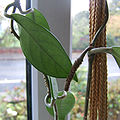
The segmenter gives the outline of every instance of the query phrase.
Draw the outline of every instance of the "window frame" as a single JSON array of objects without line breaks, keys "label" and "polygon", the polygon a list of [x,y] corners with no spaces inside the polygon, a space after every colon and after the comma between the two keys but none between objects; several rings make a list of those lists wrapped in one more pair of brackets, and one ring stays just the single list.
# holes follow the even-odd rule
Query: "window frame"
[{"label": "window frame", "polygon": [[[27,59],[26,60],[26,87],[27,101],[27,120],[32,120],[32,76],[31,65]],[[26,9],[32,8],[31,7],[31,0],[26,0]]]}]

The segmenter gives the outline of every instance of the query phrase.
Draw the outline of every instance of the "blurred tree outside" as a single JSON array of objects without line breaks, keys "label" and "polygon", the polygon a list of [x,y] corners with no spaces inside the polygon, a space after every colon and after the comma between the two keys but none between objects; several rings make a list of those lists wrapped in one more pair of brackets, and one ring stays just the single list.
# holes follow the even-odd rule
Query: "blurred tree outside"
[{"label": "blurred tree outside", "polygon": [[88,45],[89,39],[89,12],[88,11],[84,11],[82,12],[81,12],[75,16],[75,19],[74,17],[72,22],[73,28],[72,32],[73,31],[72,35],[73,37],[73,41],[72,39],[73,43],[72,45],[73,49],[83,49]]},{"label": "blurred tree outside", "polygon": [[10,27],[10,21],[4,17],[3,12],[4,12],[4,8],[1,3],[0,8],[0,47],[5,47],[9,48],[14,47],[19,47],[20,45],[19,46],[19,42],[13,35],[12,33],[11,35],[11,31],[9,25]]},{"label": "blurred tree outside", "polygon": [[109,6],[110,8],[110,13],[114,15],[115,14],[120,14],[119,11],[120,13],[120,0],[112,0],[112,1]]}]

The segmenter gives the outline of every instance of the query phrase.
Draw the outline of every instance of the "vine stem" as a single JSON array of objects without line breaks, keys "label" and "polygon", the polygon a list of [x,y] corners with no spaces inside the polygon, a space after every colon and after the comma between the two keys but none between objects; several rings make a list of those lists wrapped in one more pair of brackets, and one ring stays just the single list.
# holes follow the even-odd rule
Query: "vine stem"
[{"label": "vine stem", "polygon": [[88,108],[89,99],[90,89],[91,82],[92,76],[92,64],[94,59],[94,55],[90,55],[90,57],[88,54],[88,65],[89,63],[88,68],[88,72],[87,85],[86,91],[85,104],[84,118],[84,120],[87,120]]},{"label": "vine stem", "polygon": [[54,120],[58,120],[58,112],[57,108],[56,103],[53,105],[54,113]]},{"label": "vine stem", "polygon": [[107,53],[111,54],[112,52],[112,47],[101,47],[97,48],[94,48],[90,51],[87,53],[90,55],[100,53]]},{"label": "vine stem", "polygon": [[[15,37],[19,40],[20,40],[20,39],[19,35],[15,32],[14,27],[14,21],[15,20],[11,19],[11,33],[13,33]],[[16,7],[14,5],[13,12],[11,13],[15,13],[16,9]]]},{"label": "vine stem", "polygon": [[11,13],[15,13],[17,7],[18,9],[19,10],[21,14],[27,14],[33,10],[31,9],[29,9],[25,11],[23,11],[20,4],[20,0],[15,0],[14,2],[8,5],[5,9],[4,14],[6,17],[11,19],[11,33],[13,33],[15,37],[19,40],[20,40],[20,39],[19,35],[15,32],[14,27],[13,23],[14,25],[14,21],[12,17],[12,16],[7,13],[10,8],[13,7],[13,12]]},{"label": "vine stem", "polygon": [[67,78],[66,81],[65,87],[64,90],[67,91],[69,90],[70,84],[72,80],[72,78],[73,78],[75,73],[78,68],[82,63],[85,56],[87,52],[91,50],[91,49],[94,47],[90,46],[88,47],[82,52],[80,56],[74,63]]}]

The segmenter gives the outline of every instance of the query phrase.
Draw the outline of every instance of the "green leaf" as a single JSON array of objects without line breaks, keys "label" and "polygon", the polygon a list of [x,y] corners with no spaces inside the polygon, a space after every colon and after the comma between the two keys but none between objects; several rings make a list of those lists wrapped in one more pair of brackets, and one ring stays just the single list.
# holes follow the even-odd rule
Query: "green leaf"
[{"label": "green leaf", "polygon": [[27,17],[32,20],[37,24],[38,24],[47,29],[50,30],[50,28],[47,21],[40,11],[34,8],[34,11],[31,12],[26,15],[26,17]]},{"label": "green leaf", "polygon": [[50,92],[53,99],[57,99],[58,95],[58,87],[57,83],[56,78],[55,78],[48,76],[48,78],[50,85]]},{"label": "green leaf", "polygon": [[[74,106],[75,102],[75,99],[72,93],[71,92],[67,92],[67,96],[65,98],[61,99],[57,99],[56,101],[56,105],[57,107],[59,120],[64,120],[67,114],[71,111]],[[54,116],[53,108],[49,108],[46,106],[47,111],[53,116]],[[59,92],[58,94],[60,97],[63,93],[64,92]]]},{"label": "green leaf", "polygon": [[[37,24],[41,25],[41,26],[46,28],[46,29],[50,30],[50,28],[47,21],[40,11],[34,8],[33,11],[27,14],[26,13],[26,17],[27,17]],[[19,32],[20,34],[22,30],[23,30],[19,24],[18,23]]]},{"label": "green leaf", "polygon": [[[33,20],[40,18],[38,17],[34,17],[34,19],[28,18],[28,17],[32,15],[28,15],[27,17],[17,14],[13,14],[12,16],[15,21],[19,24],[20,24],[23,29],[22,30],[20,36],[20,42],[22,50],[26,57],[33,66],[41,72],[47,75],[58,78],[66,78],[68,75],[72,65],[70,60],[62,46],[59,41],[48,29],[49,29],[44,19],[43,21],[45,22],[38,23],[40,24],[34,22]],[[73,78],[77,81],[78,81],[76,76]],[[40,21],[38,20],[37,20],[38,22]],[[33,14],[32,12],[31,14]],[[36,16],[35,14],[34,16]],[[35,13],[36,15],[36,12]],[[42,24],[43,23],[45,24]]]},{"label": "green leaf", "polygon": [[111,53],[115,59],[120,69],[120,47],[112,47],[112,52]]}]

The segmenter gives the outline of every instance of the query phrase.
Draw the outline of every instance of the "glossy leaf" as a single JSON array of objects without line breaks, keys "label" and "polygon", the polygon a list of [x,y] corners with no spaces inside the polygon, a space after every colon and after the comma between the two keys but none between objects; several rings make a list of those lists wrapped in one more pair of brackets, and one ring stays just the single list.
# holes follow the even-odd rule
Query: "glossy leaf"
[{"label": "glossy leaf", "polygon": [[[46,28],[46,29],[50,30],[50,28],[47,21],[40,11],[34,8],[33,11],[27,14],[26,13],[26,17],[27,17],[37,24],[41,25],[41,26]],[[20,35],[22,30],[23,31],[22,34],[24,33],[25,35],[26,32],[22,29],[20,25],[18,23],[19,31]],[[27,35],[28,34],[26,34],[26,35]]]},{"label": "glossy leaf", "polygon": [[[58,117],[59,119],[57,120],[64,120],[67,114],[71,111],[74,106],[75,102],[75,99],[72,93],[71,92],[67,92],[67,96],[66,97],[62,99],[58,99],[56,100],[56,104],[58,112]],[[47,111],[53,116],[54,116],[53,108],[50,108],[46,107]],[[58,96],[59,95],[62,95],[63,92],[59,92]]]},{"label": "glossy leaf", "polygon": [[[17,14],[13,14],[12,16],[15,21],[19,24],[20,24],[23,29],[22,30],[20,36],[20,41],[23,52],[28,60],[29,60],[29,62],[41,72],[47,75],[52,76],[58,78],[66,78],[68,75],[72,65],[70,60],[65,51],[58,40],[48,29],[49,29],[47,25],[48,24],[36,23],[32,20],[34,19],[30,20],[29,15],[27,17]],[[77,81],[77,77],[73,78]],[[36,17],[37,19],[39,18],[37,17]],[[33,14],[32,12],[31,14]],[[38,19],[37,21],[39,21]]]},{"label": "glossy leaf", "polygon": [[35,10],[26,15],[26,17],[27,17],[32,20],[37,24],[38,24],[47,29],[50,30],[50,28],[47,21],[40,11],[36,9],[33,9]]},{"label": "glossy leaf", "polygon": [[120,69],[120,47],[112,47],[112,52],[111,53],[115,59]]}]

